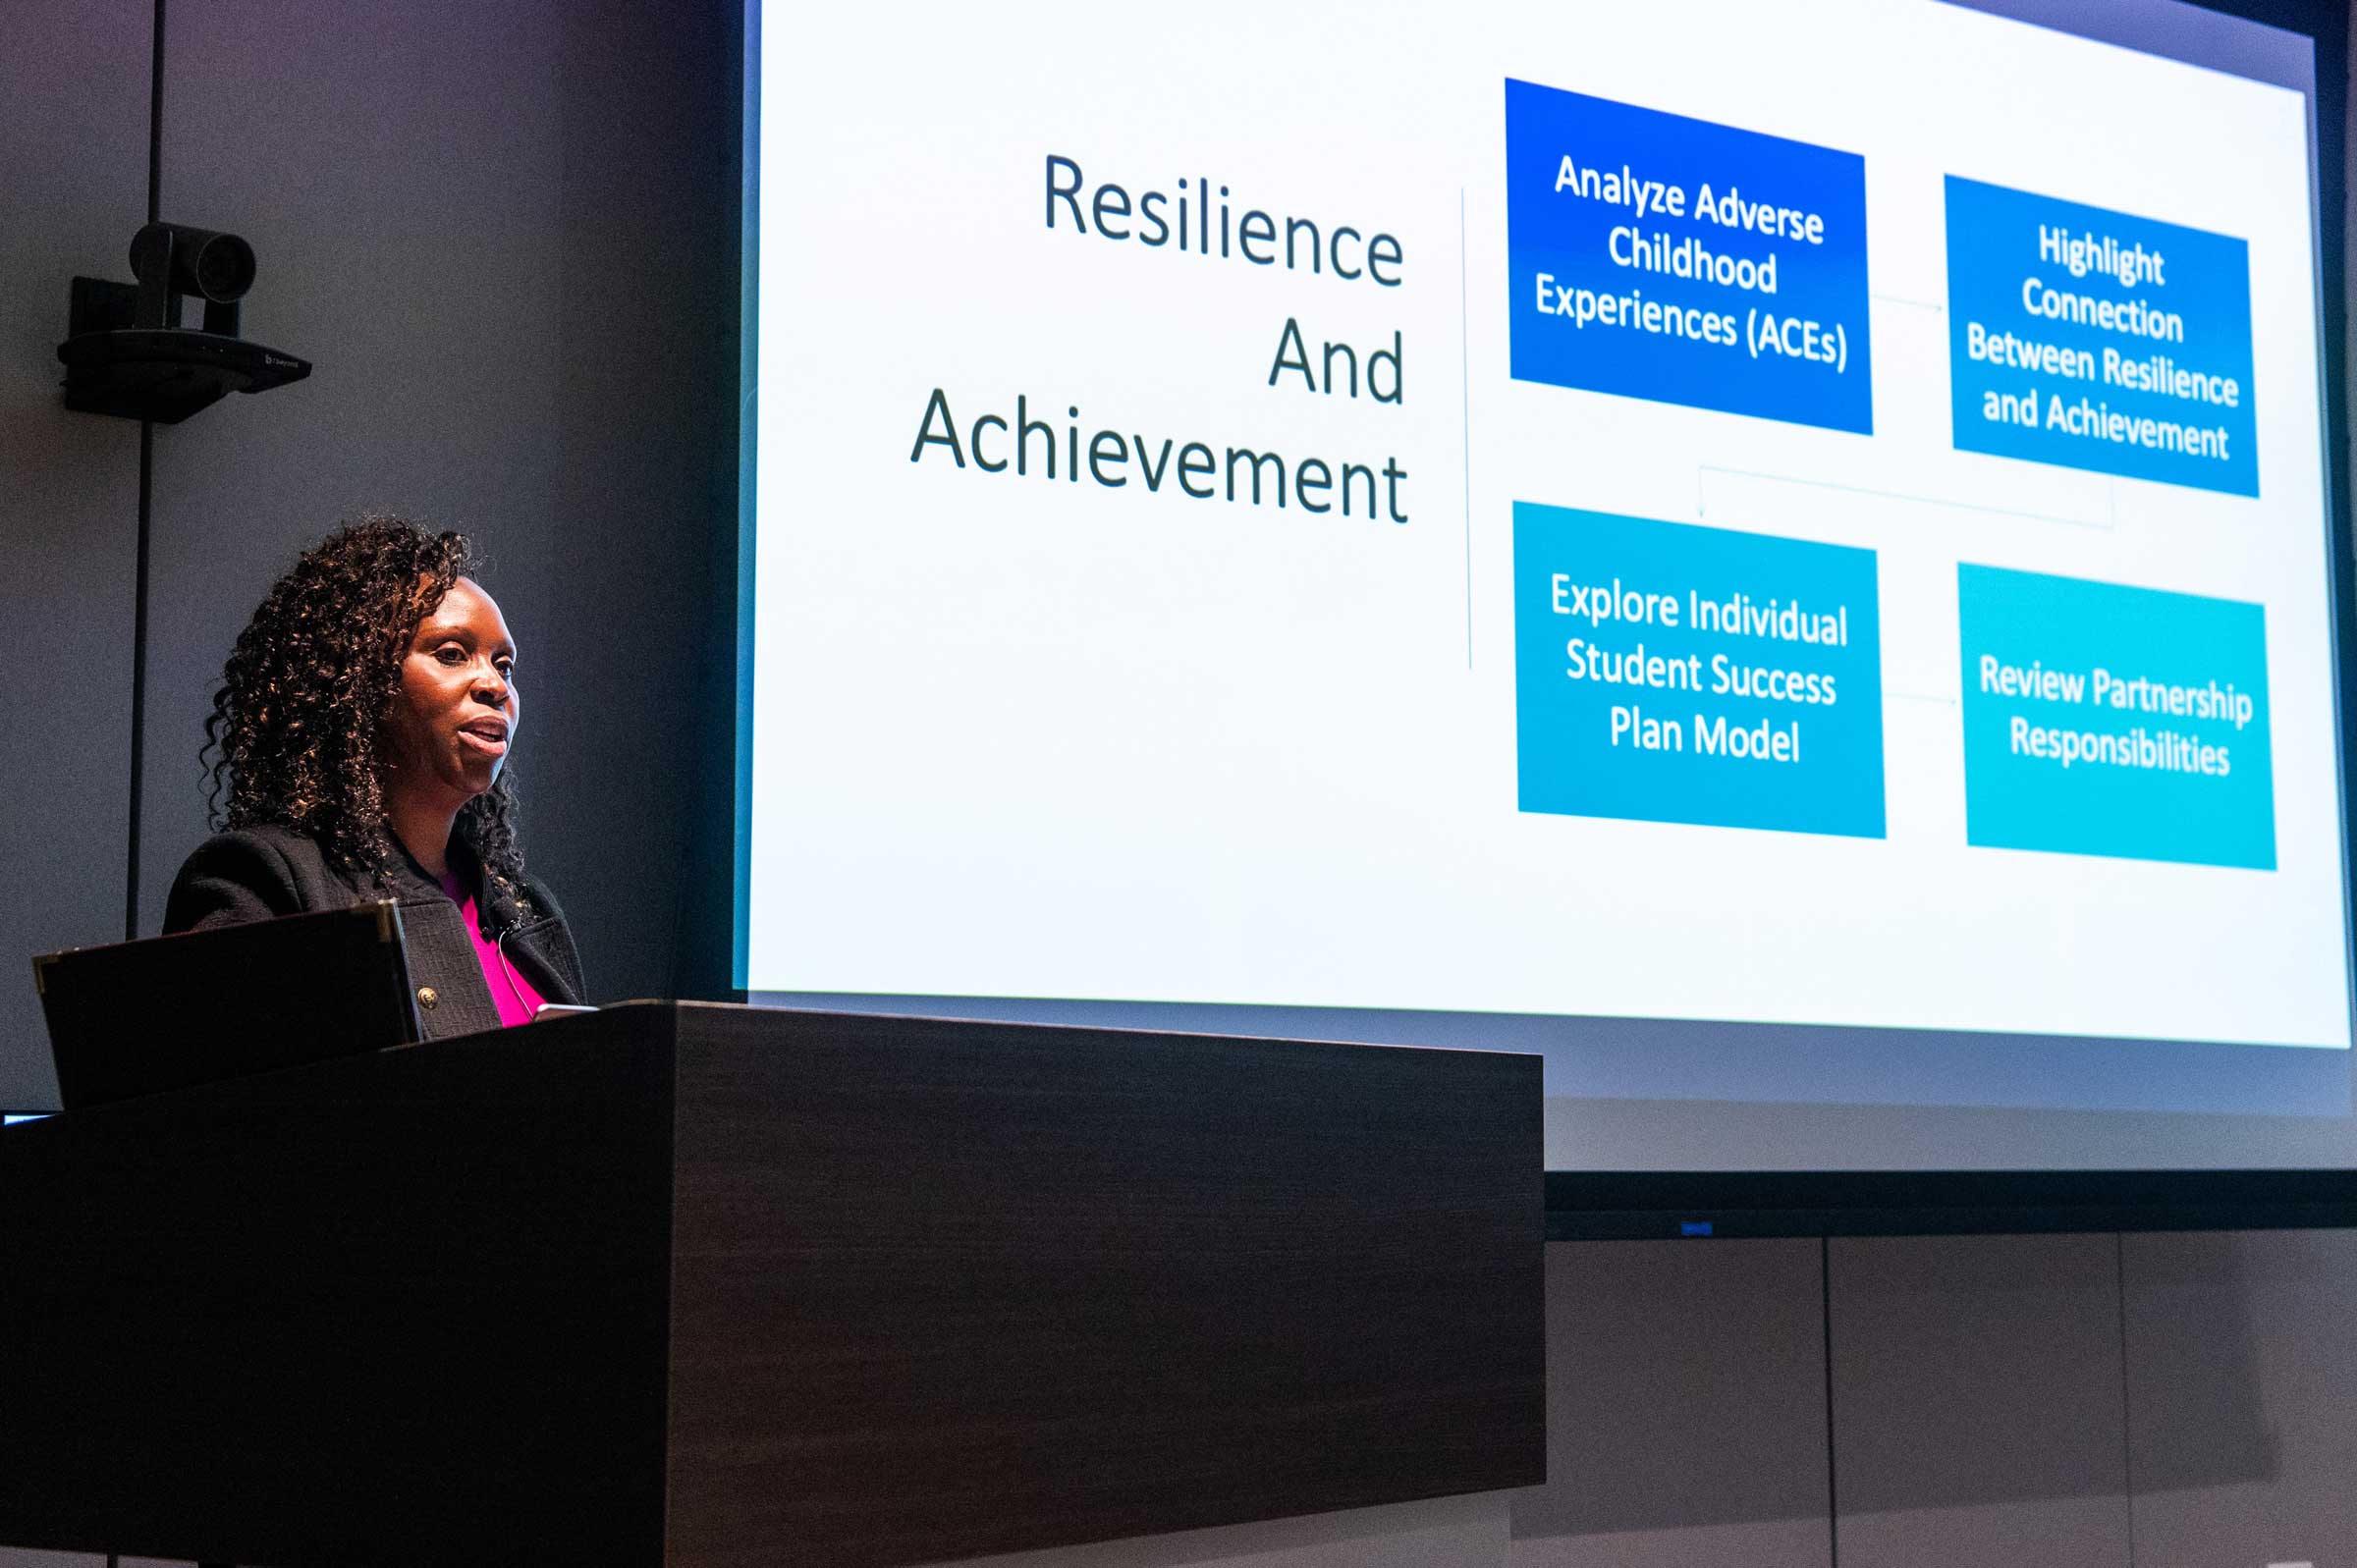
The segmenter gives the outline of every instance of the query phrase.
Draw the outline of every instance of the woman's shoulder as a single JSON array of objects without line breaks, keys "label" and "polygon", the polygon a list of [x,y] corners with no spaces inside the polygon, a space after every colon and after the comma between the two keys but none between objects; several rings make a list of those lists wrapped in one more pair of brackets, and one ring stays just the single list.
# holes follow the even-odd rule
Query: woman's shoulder
[{"label": "woman's shoulder", "polygon": [[217,834],[200,844],[184,863],[170,891],[163,930],[170,933],[265,919],[349,903],[353,895],[348,883],[331,867],[323,847],[311,836],[284,826],[260,824]]},{"label": "woman's shoulder", "polygon": [[279,824],[255,824],[216,834],[197,846],[183,868],[252,869],[290,881],[307,881],[332,875],[324,845],[311,835]]}]

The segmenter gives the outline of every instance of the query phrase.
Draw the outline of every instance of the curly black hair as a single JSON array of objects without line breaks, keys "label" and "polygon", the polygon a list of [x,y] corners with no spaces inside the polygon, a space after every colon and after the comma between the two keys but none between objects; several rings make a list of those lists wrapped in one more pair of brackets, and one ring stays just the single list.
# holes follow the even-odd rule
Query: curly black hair
[{"label": "curly black hair", "polygon": [[[379,778],[379,736],[413,630],[476,561],[469,541],[459,532],[433,532],[398,516],[368,515],[343,526],[306,552],[273,586],[236,642],[214,699],[199,761],[208,755],[208,816],[215,829],[279,824],[320,841],[331,863],[381,882],[395,859]],[[510,773],[504,770],[491,789],[469,801],[459,815],[454,831],[500,892],[521,903],[524,878]]]}]

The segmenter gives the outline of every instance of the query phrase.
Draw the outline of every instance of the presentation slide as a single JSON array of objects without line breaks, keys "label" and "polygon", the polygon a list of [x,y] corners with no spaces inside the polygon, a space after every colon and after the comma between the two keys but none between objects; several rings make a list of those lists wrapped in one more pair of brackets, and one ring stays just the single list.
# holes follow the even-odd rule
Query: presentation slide
[{"label": "presentation slide", "polygon": [[[1752,1148],[1688,1137],[1713,1160],[1776,1165],[1775,1107],[1910,1107],[2146,1115],[2163,1123],[2350,1117],[2351,982],[2309,97],[2298,85],[1959,5],[1820,0],[1809,4],[1201,6],[1183,15],[1053,6],[929,15],[927,48],[902,48],[905,16],[850,6],[768,15],[759,44],[757,400],[739,979],[752,994],[848,1004],[1544,1050],[1553,1164],[1623,1160],[1581,1104],[1751,1106]],[[2119,1141],[2025,1153],[1967,1118],[1907,1156],[1951,1164],[2113,1162]],[[2267,1162],[2240,1134],[2143,1162]],[[2265,52],[2267,28],[2212,17],[2213,34]]]}]

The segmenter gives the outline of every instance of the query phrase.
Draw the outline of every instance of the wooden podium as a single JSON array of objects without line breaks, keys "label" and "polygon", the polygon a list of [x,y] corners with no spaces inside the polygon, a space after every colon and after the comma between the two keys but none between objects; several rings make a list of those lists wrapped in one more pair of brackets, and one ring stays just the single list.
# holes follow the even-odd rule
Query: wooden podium
[{"label": "wooden podium", "polygon": [[554,1024],[354,1057],[70,1114],[0,1133],[0,1543],[285,1567],[482,1564],[898,1565],[1534,1484],[1544,1480],[1540,1060],[1531,1056],[642,1002]]}]

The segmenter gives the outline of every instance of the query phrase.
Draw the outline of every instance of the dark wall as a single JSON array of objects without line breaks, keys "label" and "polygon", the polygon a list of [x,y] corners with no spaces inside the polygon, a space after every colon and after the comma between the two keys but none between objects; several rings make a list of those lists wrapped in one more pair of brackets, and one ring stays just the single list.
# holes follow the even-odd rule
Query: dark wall
[{"label": "dark wall", "polygon": [[137,487],[137,427],[62,412],[54,347],[65,331],[67,278],[78,272],[127,277],[126,243],[144,212],[147,57],[128,20],[101,16],[82,0],[21,0],[9,17],[10,47],[0,49],[0,643],[8,665],[0,698],[0,1107],[48,1104],[53,1088],[27,958],[39,948],[101,941],[122,933],[127,797],[133,543]]},{"label": "dark wall", "polygon": [[[215,0],[172,7],[166,41],[163,217],[246,235],[259,258],[245,333],[314,361],[311,379],[156,431],[140,929],[156,931],[172,870],[206,832],[197,748],[223,657],[270,579],[341,517],[385,509],[466,529],[490,555],[484,578],[518,635],[522,705],[516,767],[528,859],[569,909],[597,1000],[675,993],[687,877],[725,798],[726,720],[700,705],[731,611],[712,591],[735,538],[738,8],[728,0],[646,6],[414,0]],[[0,955],[24,980],[0,980],[0,1106],[47,1105],[54,1091],[25,958],[35,950],[122,936],[138,427],[59,407],[54,352],[72,273],[129,277],[124,247],[144,214],[149,7],[15,0],[10,31],[29,46],[0,51],[0,514],[11,568],[0,580],[0,633],[17,653],[0,751],[11,805],[0,825],[0,868],[19,891],[0,902]]]}]

